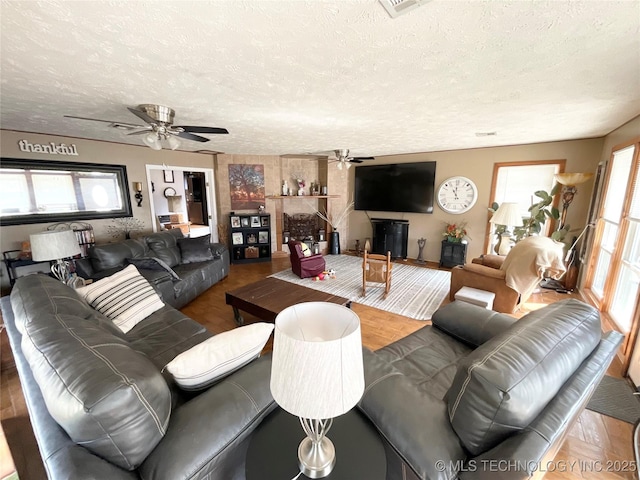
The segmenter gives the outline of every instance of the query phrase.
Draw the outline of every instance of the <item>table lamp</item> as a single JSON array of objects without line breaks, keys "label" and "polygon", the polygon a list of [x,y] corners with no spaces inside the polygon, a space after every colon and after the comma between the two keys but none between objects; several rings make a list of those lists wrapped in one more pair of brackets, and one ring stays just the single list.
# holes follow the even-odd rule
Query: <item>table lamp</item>
[{"label": "table lamp", "polygon": [[511,247],[511,239],[512,233],[507,230],[511,227],[523,226],[522,217],[520,213],[518,204],[515,202],[503,202],[493,215],[489,221],[492,224],[503,225],[506,227],[503,233],[501,233],[499,242],[496,246],[495,250],[498,255],[507,255]]},{"label": "table lamp", "polygon": [[30,242],[31,246],[32,260],[37,261],[57,261],[51,267],[52,274],[65,284],[70,275],[68,264],[64,259],[82,254],[74,230],[56,230],[54,231],[46,231],[30,235]]},{"label": "table lamp", "polygon": [[327,435],[334,418],[351,410],[361,398],[364,390],[364,379],[360,324],[359,317],[349,308],[329,302],[309,302],[290,306],[276,316],[270,388],[272,395],[282,409],[300,418],[301,425],[307,437],[303,439],[298,448],[298,464],[302,473],[310,478],[322,478],[330,474],[336,463],[335,447]]},{"label": "table lamp", "polygon": [[593,177],[593,173],[561,173],[554,175],[557,182],[563,185],[562,192],[563,209],[558,227],[558,230],[562,229],[565,225],[567,211],[577,191],[576,185],[584,183]]}]

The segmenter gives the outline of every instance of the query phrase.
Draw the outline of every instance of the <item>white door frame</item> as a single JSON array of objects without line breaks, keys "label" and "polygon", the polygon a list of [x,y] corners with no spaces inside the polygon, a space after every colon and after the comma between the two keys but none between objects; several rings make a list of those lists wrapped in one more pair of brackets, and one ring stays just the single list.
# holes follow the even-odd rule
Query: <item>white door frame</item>
[{"label": "white door frame", "polygon": [[[214,170],[210,168],[175,166],[170,166],[150,164],[146,164],[146,172],[148,192],[152,192],[151,177],[150,172],[153,170],[165,170],[201,172],[205,174],[206,188],[206,199],[209,215],[208,221],[211,237],[211,242],[215,243],[219,242],[217,224],[217,210],[214,187],[215,182]],[[153,195],[149,195],[150,199],[150,208],[152,220],[152,228],[155,233],[157,230],[157,225],[155,209],[153,199]]]}]

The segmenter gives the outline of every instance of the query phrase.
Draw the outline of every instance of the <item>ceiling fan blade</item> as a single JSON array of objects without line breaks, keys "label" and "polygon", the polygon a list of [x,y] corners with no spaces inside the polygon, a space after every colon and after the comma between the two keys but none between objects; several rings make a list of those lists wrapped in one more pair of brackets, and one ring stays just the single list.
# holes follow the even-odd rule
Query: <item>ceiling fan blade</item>
[{"label": "ceiling fan blade", "polygon": [[129,111],[141,119],[145,122],[151,124],[157,124],[158,122],[144,112],[136,109],[135,108],[127,107]]},{"label": "ceiling fan blade", "polygon": [[229,134],[228,130],[224,128],[213,127],[193,126],[174,126],[174,128],[182,128],[186,132],[194,133],[211,134]]},{"label": "ceiling fan blade", "polygon": [[95,121],[99,122],[108,123],[121,126],[128,127],[144,128],[145,126],[123,122],[106,120],[102,119],[98,119],[85,117],[74,116],[68,115],[64,115],[65,118],[79,119],[84,120]]},{"label": "ceiling fan blade", "polygon": [[349,163],[358,164],[363,163],[363,160],[357,158],[353,158],[353,159],[348,160]]},{"label": "ceiling fan blade", "polygon": [[369,156],[367,157],[351,157],[349,160],[353,163],[361,163],[362,161],[369,160],[374,160],[375,158],[376,157]]},{"label": "ceiling fan blade", "polygon": [[139,135],[148,133],[154,130],[153,129],[152,127],[146,127],[148,128],[142,127],[140,127],[144,129],[139,131],[129,133],[126,135]]},{"label": "ceiling fan blade", "polygon": [[178,132],[174,134],[178,136],[178,137],[194,141],[201,142],[207,142],[211,140],[208,138],[186,132]]}]

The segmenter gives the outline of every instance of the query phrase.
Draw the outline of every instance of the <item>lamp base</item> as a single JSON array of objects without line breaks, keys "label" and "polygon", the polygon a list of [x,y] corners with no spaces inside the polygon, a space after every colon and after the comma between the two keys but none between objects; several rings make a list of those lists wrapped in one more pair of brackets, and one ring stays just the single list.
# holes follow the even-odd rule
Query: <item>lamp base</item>
[{"label": "lamp base", "polygon": [[513,241],[511,238],[511,232],[506,231],[500,235],[500,240],[496,246],[495,250],[498,255],[505,256],[509,253],[513,245]]},{"label": "lamp base", "polygon": [[312,479],[323,478],[330,474],[336,464],[335,448],[331,440],[326,437],[322,437],[319,442],[314,442],[307,436],[300,444],[298,450],[298,464],[301,472],[308,477]]}]

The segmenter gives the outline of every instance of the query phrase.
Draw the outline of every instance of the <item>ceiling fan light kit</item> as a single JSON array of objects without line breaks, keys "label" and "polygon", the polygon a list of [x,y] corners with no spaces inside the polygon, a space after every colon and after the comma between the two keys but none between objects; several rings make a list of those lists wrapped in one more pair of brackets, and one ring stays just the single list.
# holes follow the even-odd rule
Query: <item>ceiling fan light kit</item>
[{"label": "ceiling fan light kit", "polygon": [[357,157],[349,156],[349,149],[338,149],[334,150],[334,154],[329,156],[328,159],[331,164],[335,162],[338,169],[341,170],[344,168],[348,169],[351,168],[352,164],[357,164],[361,163],[366,160],[374,160],[374,157]]},{"label": "ceiling fan light kit", "polygon": [[129,111],[148,124],[140,125],[83,117],[65,115],[65,117],[83,120],[97,121],[107,123],[111,127],[121,130],[135,130],[127,135],[143,135],[142,140],[144,144],[155,150],[162,150],[162,140],[166,141],[169,147],[174,150],[180,146],[180,140],[176,137],[199,142],[207,142],[211,139],[195,134],[228,134],[227,129],[216,127],[194,126],[173,126],[175,111],[171,108],[166,106],[153,104],[140,104],[135,108],[127,107]]}]

